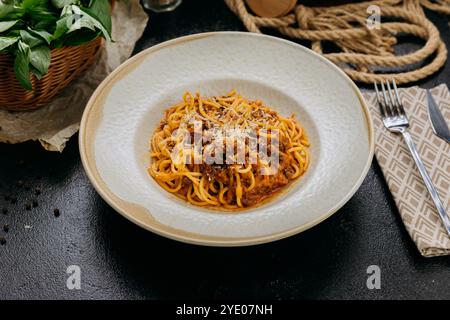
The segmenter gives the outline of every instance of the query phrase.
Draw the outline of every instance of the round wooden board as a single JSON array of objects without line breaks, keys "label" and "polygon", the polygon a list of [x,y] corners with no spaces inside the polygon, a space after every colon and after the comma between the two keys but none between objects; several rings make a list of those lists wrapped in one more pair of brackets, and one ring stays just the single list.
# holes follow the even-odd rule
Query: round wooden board
[{"label": "round wooden board", "polygon": [[279,17],[285,15],[295,7],[297,0],[246,0],[246,3],[255,14],[262,17]]}]

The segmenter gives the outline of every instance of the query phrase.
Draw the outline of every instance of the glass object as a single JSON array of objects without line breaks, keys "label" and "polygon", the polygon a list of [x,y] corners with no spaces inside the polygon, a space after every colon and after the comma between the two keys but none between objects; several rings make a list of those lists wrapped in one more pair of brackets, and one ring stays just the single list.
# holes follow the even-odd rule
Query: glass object
[{"label": "glass object", "polygon": [[171,11],[178,7],[181,4],[182,0],[142,0],[142,3],[145,9],[151,10],[155,12],[164,12]]}]

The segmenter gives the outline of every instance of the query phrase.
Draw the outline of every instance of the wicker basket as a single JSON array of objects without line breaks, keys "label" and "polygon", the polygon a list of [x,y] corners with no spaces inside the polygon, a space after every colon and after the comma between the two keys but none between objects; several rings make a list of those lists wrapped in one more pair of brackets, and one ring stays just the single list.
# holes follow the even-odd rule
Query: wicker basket
[{"label": "wicker basket", "polygon": [[78,46],[70,46],[53,49],[51,53],[52,60],[47,74],[41,80],[37,80],[35,76],[31,76],[31,80],[33,85],[33,91],[28,91],[21,86],[15,75],[13,68],[13,57],[8,54],[0,54],[0,109],[12,111],[23,111],[36,109],[46,104],[66,87],[70,83],[86,71],[96,60],[100,52],[103,45],[103,38],[100,37],[86,44]]}]

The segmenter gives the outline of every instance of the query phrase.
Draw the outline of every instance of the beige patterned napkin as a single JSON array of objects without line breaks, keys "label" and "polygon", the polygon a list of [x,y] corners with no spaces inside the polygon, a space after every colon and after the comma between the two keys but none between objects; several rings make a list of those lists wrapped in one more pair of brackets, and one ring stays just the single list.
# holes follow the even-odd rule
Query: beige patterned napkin
[{"label": "beige patterned napkin", "polygon": [[[375,131],[375,154],[407,230],[422,255],[428,257],[450,254],[450,239],[442,225],[440,219],[408,148],[401,135],[391,133],[382,125],[375,93],[367,91],[364,95],[373,116]],[[432,180],[438,191],[447,213],[449,213],[450,205],[450,145],[433,134],[428,118],[427,99],[426,90],[418,87],[400,89],[400,95],[410,121],[410,132],[417,146],[419,152]],[[446,119],[450,119],[450,93],[446,85],[440,85],[431,90],[434,97]]]}]

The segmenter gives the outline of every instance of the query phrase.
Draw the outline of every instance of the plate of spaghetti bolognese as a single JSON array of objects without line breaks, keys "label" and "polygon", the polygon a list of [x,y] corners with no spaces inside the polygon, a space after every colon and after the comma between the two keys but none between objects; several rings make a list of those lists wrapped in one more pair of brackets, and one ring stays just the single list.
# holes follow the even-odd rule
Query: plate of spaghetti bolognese
[{"label": "plate of spaghetti bolognese", "polygon": [[343,71],[311,50],[289,41],[269,36],[237,32],[213,32],[182,37],[162,43],[141,52],[123,64],[102,82],[89,101],[82,118],[79,137],[81,158],[89,179],[100,195],[118,212],[141,227],[172,239],[195,244],[218,246],[232,246],[249,245],[273,241],[301,232],[325,220],[345,204],[361,185],[373,157],[374,142],[372,120],[359,90]]}]

